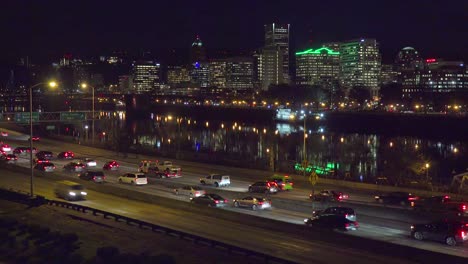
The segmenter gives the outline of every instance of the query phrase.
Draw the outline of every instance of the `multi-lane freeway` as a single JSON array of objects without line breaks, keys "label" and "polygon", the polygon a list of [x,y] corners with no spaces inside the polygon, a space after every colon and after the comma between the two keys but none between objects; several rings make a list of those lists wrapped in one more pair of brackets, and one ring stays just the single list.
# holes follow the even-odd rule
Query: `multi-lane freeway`
[{"label": "multi-lane freeway", "polygon": [[[345,260],[357,259],[368,262],[381,263],[388,261],[402,263],[403,260],[388,253],[389,257],[383,259],[370,253],[342,248],[338,245],[332,245],[302,237],[297,234],[279,234],[275,232],[266,232],[260,228],[248,227],[235,223],[179,211],[91,191],[88,200],[80,202],[89,206],[129,216],[151,221],[171,227],[184,230],[235,243],[241,246],[254,247],[261,251],[292,259],[298,262],[323,261],[327,259],[335,259],[337,254]],[[43,139],[39,142],[33,142],[38,149],[51,151],[56,155],[60,152],[69,150],[75,152],[75,158],[88,157],[96,159],[100,169],[106,161],[116,160],[121,164],[119,171],[105,171],[107,184],[113,184],[119,187],[171,198],[177,200],[189,202],[189,197],[174,195],[173,188],[185,185],[199,185],[199,178],[211,173],[229,174],[231,178],[231,187],[217,188],[210,186],[201,186],[208,192],[217,193],[230,201],[247,195],[248,184],[270,177],[270,172],[178,161],[177,164],[182,166],[182,177],[167,179],[150,179],[149,184],[145,186],[120,185],[117,181],[118,176],[125,172],[136,172],[140,160],[156,158],[132,154],[125,158],[111,151],[47,139]],[[410,224],[429,221],[428,216],[418,214],[407,208],[398,206],[392,207],[385,207],[375,202],[371,194],[357,190],[347,190],[350,196],[349,201],[340,203],[340,205],[354,208],[357,213],[357,220],[360,225],[359,230],[347,233],[352,236],[360,236],[462,257],[468,257],[468,250],[465,245],[450,247],[436,242],[416,241],[409,237]],[[294,190],[289,192],[283,192],[270,196],[273,202],[273,210],[255,211],[228,206],[223,209],[287,222],[300,225],[304,224],[303,219],[309,217],[313,209],[319,209],[332,204],[312,203],[308,198],[310,186],[296,175]],[[29,187],[28,175],[18,175],[1,171],[0,186],[28,191]],[[53,199],[51,180],[37,177],[34,182],[35,192]],[[28,146],[27,136],[9,130],[9,136],[2,139],[13,148],[19,146]],[[62,170],[63,165],[71,160],[52,160],[57,167],[57,179],[74,179],[79,181],[76,173],[69,173]],[[16,163],[19,166],[29,167],[29,156],[21,156]],[[333,186],[319,186],[315,188],[333,188]],[[240,234],[233,238],[232,233]]]}]

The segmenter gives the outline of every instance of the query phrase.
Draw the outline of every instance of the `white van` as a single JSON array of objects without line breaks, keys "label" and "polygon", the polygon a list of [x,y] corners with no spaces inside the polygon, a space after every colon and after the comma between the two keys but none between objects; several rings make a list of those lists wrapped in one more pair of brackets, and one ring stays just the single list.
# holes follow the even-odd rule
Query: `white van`
[{"label": "white van", "polygon": [[87,196],[87,193],[84,187],[80,184],[75,182],[69,181],[64,180],[64,181],[57,181],[54,189],[54,192],[57,197],[62,198],[66,200],[85,200]]},{"label": "white van", "polygon": [[229,186],[230,184],[230,176],[228,175],[214,174],[210,174],[204,178],[200,178],[200,183],[204,185],[207,184],[213,185],[216,187]]}]

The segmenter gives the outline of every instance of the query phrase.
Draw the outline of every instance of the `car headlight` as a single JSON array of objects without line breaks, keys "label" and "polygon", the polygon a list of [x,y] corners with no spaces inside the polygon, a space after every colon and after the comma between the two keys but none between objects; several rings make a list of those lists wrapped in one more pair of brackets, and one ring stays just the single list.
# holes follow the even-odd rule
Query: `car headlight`
[{"label": "car headlight", "polygon": [[310,219],[304,219],[304,221],[306,224],[309,220]]},{"label": "car headlight", "polygon": [[373,197],[376,199],[377,199],[381,198],[378,196]]},{"label": "car headlight", "polygon": [[74,196],[76,196],[76,193],[74,192],[69,192],[69,195]]},{"label": "car headlight", "polygon": [[81,192],[81,195],[87,195],[87,192]]}]

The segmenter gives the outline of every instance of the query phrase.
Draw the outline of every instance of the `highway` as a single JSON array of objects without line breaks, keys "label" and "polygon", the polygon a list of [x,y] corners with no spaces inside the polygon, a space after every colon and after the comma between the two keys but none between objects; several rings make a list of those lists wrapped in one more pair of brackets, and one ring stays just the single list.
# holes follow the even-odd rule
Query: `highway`
[{"label": "highway", "polygon": [[[139,186],[121,185],[117,183],[117,177],[124,172],[136,172],[138,162],[143,159],[156,159],[152,157],[132,154],[127,158],[117,157],[115,152],[46,139],[34,143],[38,150],[51,150],[55,155],[62,151],[72,150],[76,158],[85,157],[91,157],[97,160],[99,169],[107,160],[117,160],[121,165],[120,170],[106,172],[107,184],[114,184],[122,188],[126,188],[188,202],[188,197],[174,195],[173,188],[187,184],[194,185],[199,185],[199,178],[211,173],[228,173],[231,177],[231,187],[217,188],[209,186],[202,186],[209,192],[217,193],[230,200],[250,195],[246,193],[249,185],[255,181],[264,179],[271,174],[268,172],[179,161],[174,162],[182,167],[182,177],[169,179],[150,179],[150,184],[146,186]],[[416,241],[409,237],[409,226],[414,223],[427,221],[427,216],[419,215],[412,211],[398,206],[392,207],[384,207],[374,202],[371,194],[360,191],[351,191],[349,202],[343,202],[339,205],[353,207],[357,213],[357,219],[360,224],[360,229],[346,235],[360,236],[447,254],[464,257],[468,256],[466,245],[451,247],[436,242]],[[206,219],[210,216],[187,216],[185,212],[180,212],[166,208],[150,208],[154,205],[128,200],[100,193],[90,192],[90,199],[82,203],[90,206],[145,220],[162,221],[157,223],[211,237],[225,236],[226,241],[233,242],[228,231],[217,232],[211,233],[210,227],[200,228],[204,225],[223,220]],[[247,209],[239,209],[231,206],[223,209],[245,214],[250,214],[296,224],[303,225],[303,219],[310,216],[312,209],[319,209],[328,205],[309,201],[308,196],[310,188],[306,182],[295,178],[295,190],[270,196],[273,202],[273,209],[265,211],[254,211]],[[232,223],[223,223],[223,228],[228,225],[233,233],[248,233],[239,240],[234,240],[238,245],[243,246],[250,241],[256,248],[255,239],[256,234],[265,239],[270,235],[279,237],[271,237],[259,244],[266,246],[265,242],[270,241],[269,248],[263,249],[266,254],[272,250],[282,257],[288,251],[287,258],[291,257],[291,251],[295,249],[295,261],[303,263],[311,257],[315,251],[324,246],[299,237],[284,239],[285,234],[270,234],[265,237],[265,231]],[[5,177],[3,171],[0,180],[0,186],[29,191],[28,175]],[[53,199],[50,179],[35,178],[35,192]],[[27,136],[10,131],[9,136],[3,140],[13,147],[20,146],[28,146]],[[57,176],[61,178],[73,178],[78,181],[76,173],[65,173],[60,169],[71,160],[52,160],[57,167]],[[20,166],[29,167],[29,156],[23,156],[16,163]],[[321,248],[320,253],[320,259],[314,258],[313,261],[327,259],[327,249]],[[156,211],[165,218],[148,219]],[[335,245],[329,245],[334,255],[339,251]],[[375,256],[367,252],[365,257],[371,261]],[[351,255],[356,254],[356,258],[362,258],[359,253],[353,251]],[[331,186],[319,186],[316,189],[333,187]],[[23,177],[24,181],[18,181],[16,177]],[[343,257],[352,252],[342,252]],[[285,248],[281,251],[282,242]],[[191,221],[180,221],[186,219]],[[275,249],[270,248],[274,245]]]}]

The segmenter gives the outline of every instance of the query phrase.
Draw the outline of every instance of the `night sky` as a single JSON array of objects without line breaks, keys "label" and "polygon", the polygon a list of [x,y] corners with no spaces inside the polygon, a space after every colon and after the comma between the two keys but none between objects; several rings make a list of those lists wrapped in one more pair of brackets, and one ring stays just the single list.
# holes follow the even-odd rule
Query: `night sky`
[{"label": "night sky", "polygon": [[340,41],[354,38],[369,37],[375,38],[379,41],[385,62],[391,62],[401,48],[405,46],[413,46],[425,57],[442,57],[468,61],[468,0],[433,0],[429,1],[415,0],[313,1],[293,0],[287,1],[239,0],[235,1],[223,0],[214,1],[208,0],[188,1],[184,0],[120,1],[97,0],[93,1],[71,0],[54,1],[46,0],[3,0],[0,17],[2,42],[2,60],[10,61],[16,57],[28,55],[35,61],[57,60],[58,56],[68,52],[77,55],[87,56],[100,54],[118,49],[138,51],[143,50],[152,50],[155,57],[162,56],[171,49],[180,50],[188,49],[196,34],[200,36],[208,50],[254,50],[263,44],[263,25],[270,22],[287,23],[292,24],[292,50],[299,50],[310,47],[319,47],[321,43],[328,41]]}]

